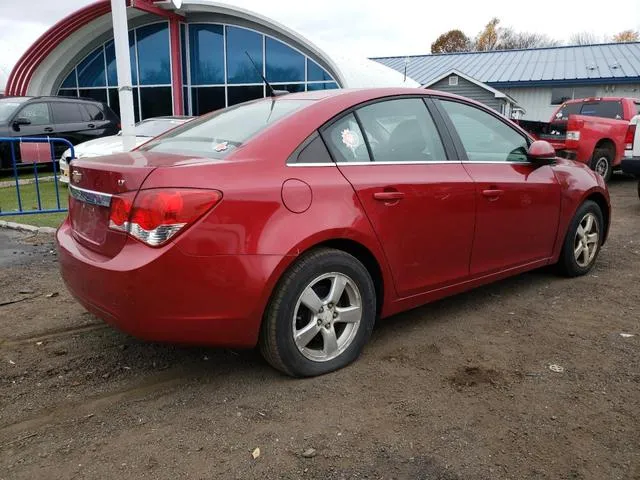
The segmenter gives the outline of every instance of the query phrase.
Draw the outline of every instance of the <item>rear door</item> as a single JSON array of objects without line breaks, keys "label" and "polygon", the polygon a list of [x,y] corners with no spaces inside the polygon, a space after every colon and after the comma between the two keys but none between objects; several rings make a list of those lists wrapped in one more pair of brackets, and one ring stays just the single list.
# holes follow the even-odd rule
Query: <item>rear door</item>
[{"label": "rear door", "polygon": [[[80,102],[60,101],[51,103],[52,110],[55,127],[58,136],[66,139],[74,145],[78,144],[93,138],[90,134],[91,128],[88,114]],[[66,150],[66,146],[62,151]]]},{"label": "rear door", "polygon": [[561,190],[551,166],[537,166],[529,162],[526,155],[530,140],[506,120],[491,112],[474,105],[449,99],[440,99],[435,102],[446,117],[457,147],[459,158],[475,183],[477,203],[477,211],[474,244],[470,267],[472,275],[488,274],[551,257],[559,221]]},{"label": "rear door", "polygon": [[448,161],[444,140],[422,98],[395,97],[366,105],[342,117],[322,130],[322,134],[341,172],[353,187],[379,239],[391,268],[398,296],[405,297],[460,281],[468,276],[475,217],[475,198],[473,182],[461,163]]}]

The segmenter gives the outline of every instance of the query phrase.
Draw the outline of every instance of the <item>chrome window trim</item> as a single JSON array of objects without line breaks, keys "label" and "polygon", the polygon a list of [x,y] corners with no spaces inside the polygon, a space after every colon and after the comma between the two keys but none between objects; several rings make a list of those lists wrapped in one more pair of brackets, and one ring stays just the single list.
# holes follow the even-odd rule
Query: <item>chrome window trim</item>
[{"label": "chrome window trim", "polygon": [[112,195],[106,193],[98,192],[74,186],[70,184],[68,188],[69,188],[69,194],[75,199],[82,202],[98,206],[109,207],[112,199]]},{"label": "chrome window trim", "polygon": [[404,162],[339,162],[337,163],[333,162],[329,163],[325,162],[311,163],[286,163],[287,167],[307,167],[350,166],[364,166],[387,165],[419,165],[442,164],[499,164],[522,165],[532,165],[532,162],[500,161],[495,161],[445,160],[443,161],[426,161]]}]

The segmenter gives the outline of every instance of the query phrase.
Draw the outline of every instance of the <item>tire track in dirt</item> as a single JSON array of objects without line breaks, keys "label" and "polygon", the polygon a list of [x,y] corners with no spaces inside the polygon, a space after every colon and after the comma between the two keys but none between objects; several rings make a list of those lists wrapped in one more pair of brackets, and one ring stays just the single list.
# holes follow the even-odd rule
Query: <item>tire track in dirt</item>
[{"label": "tire track in dirt", "polygon": [[69,327],[63,327],[42,332],[34,335],[21,337],[13,339],[0,339],[0,347],[10,347],[42,341],[52,340],[78,334],[81,334],[109,328],[108,324],[100,323],[94,323],[86,325]]}]

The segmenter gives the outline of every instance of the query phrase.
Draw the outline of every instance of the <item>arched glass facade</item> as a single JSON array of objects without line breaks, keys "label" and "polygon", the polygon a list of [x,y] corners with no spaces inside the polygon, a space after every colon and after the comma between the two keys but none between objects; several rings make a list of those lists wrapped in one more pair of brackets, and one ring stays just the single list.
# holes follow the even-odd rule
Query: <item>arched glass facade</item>
[{"label": "arched glass facade", "polygon": [[[287,44],[257,31],[235,26],[209,23],[181,24],[183,98],[185,114],[198,115],[266,95],[266,88],[260,77],[259,72],[277,89],[293,92],[339,88],[330,74],[315,62]],[[169,29],[167,22],[159,22],[132,29],[129,33],[132,79],[136,120],[173,113]],[[119,114],[114,42],[109,41],[86,56],[69,74],[59,88],[58,95],[91,97],[107,103]]]}]

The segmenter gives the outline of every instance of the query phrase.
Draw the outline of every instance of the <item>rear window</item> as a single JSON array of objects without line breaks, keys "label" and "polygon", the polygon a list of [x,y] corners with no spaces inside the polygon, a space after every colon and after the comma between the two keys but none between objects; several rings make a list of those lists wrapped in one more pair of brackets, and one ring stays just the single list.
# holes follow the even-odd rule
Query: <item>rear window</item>
[{"label": "rear window", "polygon": [[623,114],[622,103],[619,101],[594,101],[590,102],[579,102],[564,104],[556,114],[555,116],[555,120],[567,120],[569,115],[574,114],[615,119],[623,119]]},{"label": "rear window", "polygon": [[271,124],[284,117],[309,104],[310,100],[264,100],[238,105],[192,121],[167,133],[145,144],[140,150],[147,151],[206,157],[219,159],[224,157]]}]

